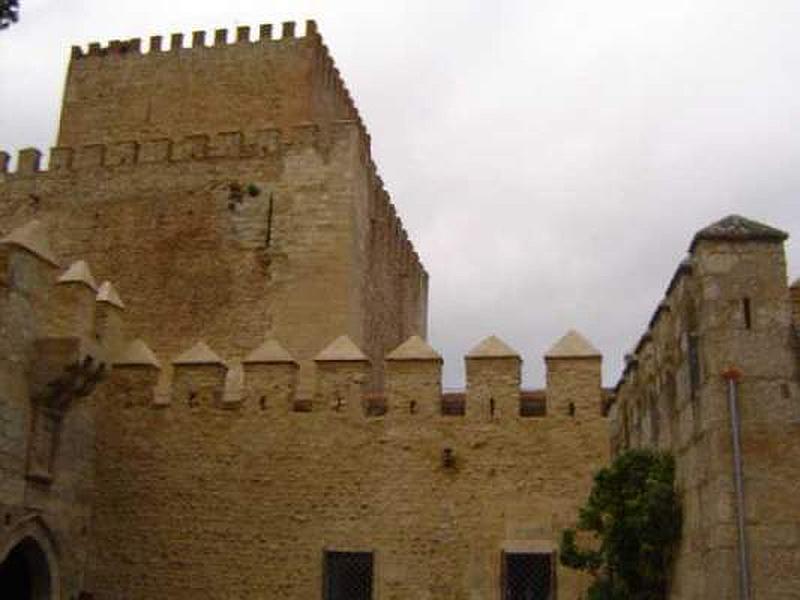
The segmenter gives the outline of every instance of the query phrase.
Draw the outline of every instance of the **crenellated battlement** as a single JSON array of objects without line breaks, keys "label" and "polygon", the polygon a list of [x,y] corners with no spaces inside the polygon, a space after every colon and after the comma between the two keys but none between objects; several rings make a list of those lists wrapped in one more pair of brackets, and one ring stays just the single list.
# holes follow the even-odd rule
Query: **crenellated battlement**
[{"label": "crenellated battlement", "polygon": [[[172,360],[172,370],[167,403],[156,399],[151,373],[163,362],[139,339],[123,351],[112,373],[119,373],[127,391],[134,380],[130,373],[146,372],[139,386],[149,391],[150,402],[128,402],[112,393],[110,402],[130,406],[199,410],[211,409],[265,412],[273,418],[293,416],[303,418],[309,413],[324,413],[348,417],[357,421],[373,419],[434,419],[443,423],[497,423],[542,418],[594,419],[603,417],[602,407],[608,395],[600,386],[600,354],[587,354],[583,346],[576,352],[562,350],[575,334],[571,332],[547,353],[548,385],[544,390],[525,390],[521,384],[521,357],[493,335],[480,343],[465,356],[467,367],[466,392],[443,391],[441,376],[443,361],[440,355],[418,336],[414,336],[386,355],[386,387],[376,392],[366,386],[370,360],[347,336],[340,336],[317,354],[313,396],[302,396],[297,387],[298,363],[277,339],[269,338],[241,361],[228,361],[201,340]],[[242,372],[241,394],[230,394],[231,379],[226,376],[231,371]]]},{"label": "crenellated battlement", "polygon": [[[357,122],[347,120],[334,122],[324,127],[309,123],[300,124],[286,128],[272,128],[249,132],[229,131],[212,134],[196,134],[175,139],[159,138],[103,144],[92,144],[75,147],[54,147],[49,150],[44,168],[44,152],[35,148],[19,149],[15,169],[10,169],[11,160],[8,153],[0,151],[0,183],[3,178],[28,177],[42,174],[55,175],[101,168],[126,168],[164,163],[266,157],[284,154],[288,149],[313,148],[324,154],[337,140],[348,136],[355,129],[362,135],[361,127]],[[366,157],[370,153],[362,144],[360,152]]]},{"label": "crenellated battlement", "polygon": [[[790,319],[789,295],[782,244],[788,235],[773,228],[733,215],[699,231],[692,240],[687,257],[679,263],[667,286],[664,297],[657,306],[631,354],[626,355],[624,368],[615,388],[616,405],[613,410],[614,442],[618,448],[652,444],[671,444],[681,448],[690,442],[696,430],[674,422],[675,416],[707,390],[719,384],[721,372],[733,364],[749,373],[760,369],[758,355],[749,350],[751,345],[781,338],[779,332]],[[726,352],[722,352],[717,336],[726,336]],[[739,343],[731,343],[729,338],[737,334],[743,336]],[[716,418],[706,412],[702,419]],[[707,425],[698,423],[694,427],[699,429]]]},{"label": "crenellated battlement", "polygon": [[[206,31],[194,31],[189,35],[180,32],[172,33],[167,36],[157,35],[150,36],[148,49],[144,52],[141,38],[133,38],[126,40],[111,40],[107,42],[89,42],[85,48],[73,44],[71,51],[71,60],[89,60],[106,58],[115,59],[130,57],[152,55],[202,48],[223,48],[231,46],[274,44],[285,44],[301,41],[318,42],[320,38],[315,21],[309,19],[305,24],[305,35],[298,35],[296,23],[292,21],[282,23],[280,30],[280,37],[274,37],[274,32],[278,30],[271,24],[262,24],[257,28],[255,40],[250,26],[240,26],[231,31],[224,28],[214,29],[213,34],[213,44],[208,46]],[[186,40],[190,40],[190,45],[186,46]],[[168,45],[163,42],[169,40]]]},{"label": "crenellated battlement", "polygon": [[[254,40],[250,26],[240,26],[232,33],[225,29],[216,29],[211,37],[204,31],[152,36],[145,52],[141,39],[113,40],[104,44],[92,42],[85,48],[73,45],[67,82],[70,98],[64,102],[59,143],[72,146],[78,142],[139,141],[154,131],[173,139],[176,133],[244,128],[247,124],[284,126],[294,123],[311,122],[322,124],[338,120],[354,120],[360,124],[369,143],[361,117],[338,69],[320,35],[314,21],[306,21],[304,35],[299,35],[295,22],[284,22],[280,28],[280,37],[273,37],[273,25],[260,25]],[[228,101],[228,96],[238,94],[243,101],[239,106]],[[110,107],[106,99],[112,96],[123,99]],[[168,81],[161,75],[166,69],[175,72]],[[181,110],[175,111],[175,104],[181,104]]]}]

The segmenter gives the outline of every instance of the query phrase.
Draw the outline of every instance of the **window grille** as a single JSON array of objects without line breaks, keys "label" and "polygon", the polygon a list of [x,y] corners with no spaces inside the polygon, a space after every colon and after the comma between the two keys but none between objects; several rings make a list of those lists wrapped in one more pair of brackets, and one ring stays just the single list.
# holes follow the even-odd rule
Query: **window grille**
[{"label": "window grille", "polygon": [[373,554],[369,552],[340,552],[326,551],[324,559],[324,600],[372,600],[373,574]]},{"label": "window grille", "polygon": [[553,554],[547,553],[504,553],[502,568],[502,600],[555,600],[556,596],[555,565]]}]

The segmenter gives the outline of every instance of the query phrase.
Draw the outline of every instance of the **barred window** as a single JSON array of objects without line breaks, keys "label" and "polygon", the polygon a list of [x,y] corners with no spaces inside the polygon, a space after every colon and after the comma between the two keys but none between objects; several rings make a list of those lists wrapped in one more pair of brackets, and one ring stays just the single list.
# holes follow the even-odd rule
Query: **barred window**
[{"label": "barred window", "polygon": [[502,562],[502,600],[555,600],[556,594],[555,561],[552,553],[503,553]]},{"label": "barred window", "polygon": [[373,554],[369,552],[346,552],[326,551],[324,555],[324,600],[372,600],[373,576]]}]

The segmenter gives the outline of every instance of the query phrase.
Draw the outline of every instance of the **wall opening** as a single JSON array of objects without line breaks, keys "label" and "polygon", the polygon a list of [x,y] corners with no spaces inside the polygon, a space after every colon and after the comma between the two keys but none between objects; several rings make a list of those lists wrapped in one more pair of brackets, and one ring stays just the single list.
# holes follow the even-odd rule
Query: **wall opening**
[{"label": "wall opening", "polygon": [[369,552],[344,552],[326,551],[324,555],[324,587],[323,596],[324,600],[373,600],[373,554]]},{"label": "wall opening", "polygon": [[553,553],[509,553],[503,552],[502,559],[501,596],[502,600],[555,600],[556,596],[555,558]]},{"label": "wall opening", "polygon": [[751,302],[749,297],[745,297],[742,301],[742,306],[745,328],[749,330],[752,326]]},{"label": "wall opening", "polygon": [[19,600],[51,600],[51,577],[50,570],[45,553],[36,541],[31,538],[25,538],[14,547],[0,565],[0,589],[3,593],[3,597]]}]

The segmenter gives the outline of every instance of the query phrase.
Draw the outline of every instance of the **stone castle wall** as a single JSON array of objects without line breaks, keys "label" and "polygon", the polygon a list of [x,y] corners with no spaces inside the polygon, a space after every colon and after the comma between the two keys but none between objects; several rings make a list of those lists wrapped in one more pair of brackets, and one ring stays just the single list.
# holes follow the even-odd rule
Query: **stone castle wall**
[{"label": "stone castle wall", "polygon": [[800,389],[798,379],[797,321],[792,325],[790,300],[781,235],[774,239],[729,239],[700,232],[693,244],[689,259],[681,264],[625,370],[611,414],[612,447],[617,452],[630,447],[653,447],[671,451],[677,458],[677,476],[684,512],[683,536],[672,583],[672,599],[738,598],[738,553],[730,417],[724,373],[732,367],[743,373],[738,385],[745,484],[745,512],[754,598],[797,598],[800,540],[797,535],[800,512],[796,503],[785,501],[796,494],[800,471],[800,451],[794,441],[800,431]]},{"label": "stone castle wall", "polygon": [[[294,387],[296,365],[290,361],[245,365],[245,393],[238,403],[224,401],[225,366],[220,363],[178,365],[169,404],[156,403],[152,390],[159,376],[153,367],[119,366],[114,369],[98,408],[98,445],[93,557],[87,587],[98,598],[313,598],[321,595],[323,550],[372,551],[375,557],[375,597],[387,599],[500,598],[500,561],[502,551],[554,552],[561,529],[573,523],[590,486],[592,474],[607,461],[607,422],[599,410],[525,418],[519,416],[521,362],[518,357],[468,357],[468,376],[464,415],[441,415],[441,359],[388,356],[386,362],[386,394],[378,398],[363,391],[369,363],[355,359],[320,358],[313,403],[298,403]],[[577,395],[596,407],[601,405],[600,359],[549,358],[548,363],[574,385],[546,390],[548,407],[563,405]],[[558,567],[559,595],[576,598],[587,583],[581,575]]]}]

